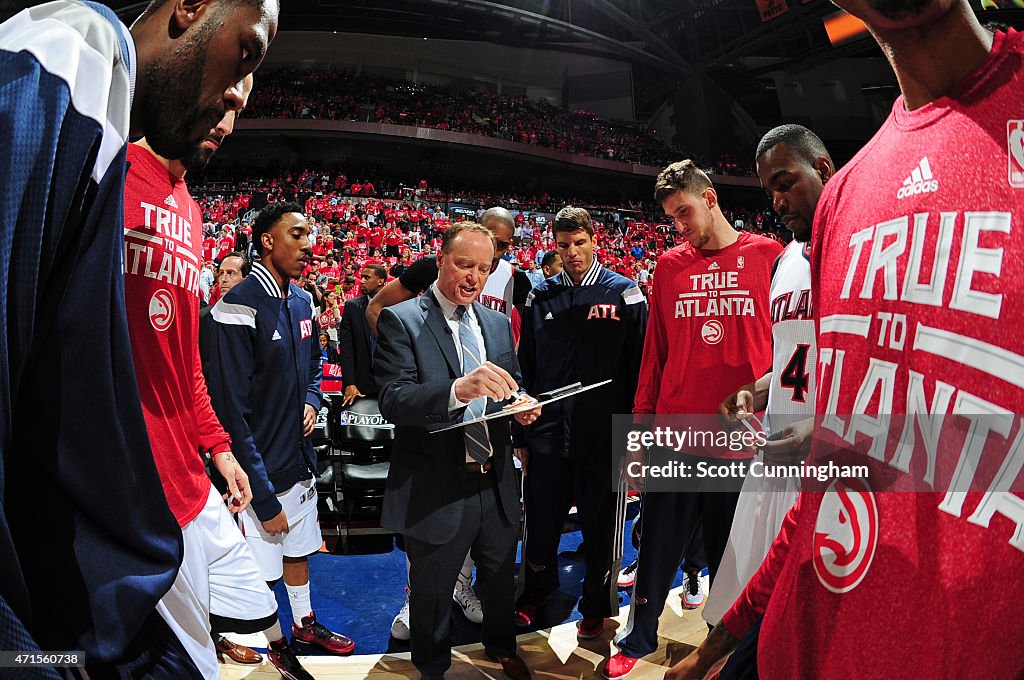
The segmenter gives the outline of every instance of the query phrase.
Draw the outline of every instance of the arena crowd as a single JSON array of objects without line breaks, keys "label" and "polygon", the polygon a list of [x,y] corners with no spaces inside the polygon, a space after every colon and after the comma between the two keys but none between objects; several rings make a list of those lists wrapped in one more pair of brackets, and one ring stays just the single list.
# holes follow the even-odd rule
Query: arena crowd
[{"label": "arena crowd", "polygon": [[[407,584],[390,635],[409,642],[412,663],[423,680],[442,679],[452,666],[451,603],[479,628],[483,652],[511,680],[532,680],[534,657],[517,643],[517,632],[545,626],[541,613],[559,588],[558,546],[566,516],[574,506],[584,543],[576,638],[615,644],[598,671],[607,680],[654,672],[671,584],[683,569],[682,608],[699,609],[709,634],[664,674],[668,680],[884,677],[1022,678],[1024,507],[1017,481],[1024,463],[1024,304],[1024,243],[1016,233],[1024,200],[1024,33],[982,27],[967,0],[841,0],[837,3],[866,22],[896,74],[902,93],[876,135],[842,168],[813,129],[789,122],[767,129],[749,158],[722,157],[719,170],[756,173],[773,209],[724,205],[706,163],[680,158],[644,130],[523,99],[323,71],[253,76],[278,32],[278,0],[152,0],[130,29],[100,4],[58,0],[24,10],[0,25],[0,146],[6,190],[0,260],[0,647],[4,677],[217,679],[223,662],[270,663],[285,679],[313,679],[305,649],[342,657],[359,648],[309,588],[321,545],[314,436],[328,401],[394,426],[380,520],[406,554]],[[585,205],[571,197],[497,195],[314,168],[188,185],[213,159],[250,99],[257,114],[387,121],[454,129],[660,167],[648,206]],[[625,504],[631,493],[643,498],[632,536],[625,536]],[[613,636],[621,586],[633,589],[627,621]],[[341,393],[325,395],[324,374],[340,365]],[[240,645],[236,636],[260,633],[266,652]],[[625,539],[638,544],[637,562],[621,565]]]}]

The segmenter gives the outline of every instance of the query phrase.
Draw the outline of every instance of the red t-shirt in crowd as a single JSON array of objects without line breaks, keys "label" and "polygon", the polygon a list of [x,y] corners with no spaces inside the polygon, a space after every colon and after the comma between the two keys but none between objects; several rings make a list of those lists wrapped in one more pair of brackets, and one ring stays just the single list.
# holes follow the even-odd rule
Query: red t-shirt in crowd
[{"label": "red t-shirt in crowd", "polygon": [[340,269],[336,264],[333,266],[321,266],[318,274],[327,276],[328,281],[337,281],[340,276]]},{"label": "red t-shirt in crowd", "polygon": [[214,250],[216,246],[216,239],[211,236],[204,239],[202,243],[204,261],[210,261],[214,259]]},{"label": "red t-shirt in crowd", "polygon": [[378,249],[382,247],[384,238],[384,230],[378,227],[370,231],[369,244],[371,248]]},{"label": "red t-shirt in crowd", "polygon": [[[665,253],[660,261],[646,337],[634,409],[638,422],[651,422],[643,414],[717,414],[719,403],[738,387],[753,382],[770,369],[772,364],[769,292],[771,268],[782,248],[775,242],[741,231],[735,243],[717,250],[699,250],[686,243]],[[717,447],[691,453],[722,458],[747,458],[750,454]],[[666,426],[679,427],[679,422],[665,421]]]},{"label": "red t-shirt in crowd", "polygon": [[234,250],[234,238],[230,236],[222,237],[218,242],[217,258],[220,259],[226,256]]},{"label": "red t-shirt in crowd", "polygon": [[[850,449],[846,462],[868,465],[867,484],[830,479],[830,493],[803,492],[765,561],[723,622],[734,635],[742,635],[763,611],[757,667],[761,678],[1024,678],[1024,618],[1019,613],[1024,594],[1024,497],[1019,491],[1024,445],[1024,340],[1024,243],[1019,232],[1024,215],[1024,32],[997,33],[988,59],[948,95],[908,113],[901,96],[878,133],[826,186],[816,213],[811,252],[813,302],[819,335],[817,412],[822,415],[811,457],[839,444]],[[917,415],[894,419],[895,432],[876,435],[871,419],[892,413]],[[866,622],[884,606],[884,634]],[[927,414],[947,414],[939,424]]]},{"label": "red t-shirt in crowd", "polygon": [[152,450],[170,509],[182,527],[197,516],[205,504],[211,487],[198,451],[230,451],[230,439],[221,426],[211,406],[201,367],[197,340],[198,331],[201,218],[199,207],[189,194],[184,181],[170,174],[148,150],[130,143],[128,150],[129,169],[125,190],[125,296],[135,370]]}]

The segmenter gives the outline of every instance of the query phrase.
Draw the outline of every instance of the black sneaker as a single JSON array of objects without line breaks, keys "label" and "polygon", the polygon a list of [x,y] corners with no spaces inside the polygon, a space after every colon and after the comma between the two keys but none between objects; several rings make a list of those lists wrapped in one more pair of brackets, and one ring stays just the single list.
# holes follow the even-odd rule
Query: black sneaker
[{"label": "black sneaker", "polygon": [[272,664],[286,680],[316,680],[302,666],[286,639],[278,642],[269,642],[267,656]]}]

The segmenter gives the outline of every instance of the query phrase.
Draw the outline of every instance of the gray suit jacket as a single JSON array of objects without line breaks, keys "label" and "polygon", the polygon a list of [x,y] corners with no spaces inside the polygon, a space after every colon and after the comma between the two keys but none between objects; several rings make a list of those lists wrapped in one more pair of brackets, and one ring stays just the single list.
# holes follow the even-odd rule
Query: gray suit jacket
[{"label": "gray suit jacket", "polygon": [[[434,296],[430,293],[383,310],[378,321],[378,343],[375,359],[375,376],[379,390],[378,399],[382,415],[396,427],[381,523],[385,528],[437,546],[452,539],[461,523],[461,513],[454,511],[464,496],[466,452],[461,428],[437,434],[429,432],[462,419],[464,409],[449,414],[448,405],[451,386],[462,373],[452,333]],[[509,418],[488,421],[488,430],[494,454],[492,473],[496,476],[503,523],[518,523],[520,516],[520,505],[511,449]],[[506,369],[518,383],[521,377],[508,318],[475,302],[472,307],[480,324],[488,360]],[[501,408],[491,402],[489,410]]]}]

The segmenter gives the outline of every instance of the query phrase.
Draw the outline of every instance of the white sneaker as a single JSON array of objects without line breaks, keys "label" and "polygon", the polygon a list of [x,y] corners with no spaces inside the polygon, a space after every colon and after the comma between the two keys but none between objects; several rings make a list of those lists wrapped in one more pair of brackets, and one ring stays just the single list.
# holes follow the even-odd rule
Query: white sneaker
[{"label": "white sneaker", "polygon": [[467,619],[472,622],[478,624],[482,623],[483,619],[483,613],[481,603],[470,585],[460,578],[456,582],[453,595],[454,601],[459,605]]},{"label": "white sneaker", "polygon": [[617,586],[620,588],[627,588],[634,585],[638,563],[636,559],[633,562],[620,571],[617,580]]},{"label": "white sneaker", "polygon": [[391,629],[391,634],[395,639],[405,641],[410,640],[409,615],[409,597],[407,591],[405,601],[400,611],[394,618]]},{"label": "white sneaker", "polygon": [[699,608],[705,601],[709,587],[709,576],[704,576],[697,572],[689,572],[685,574],[683,582],[682,608],[686,610],[691,610]]}]

